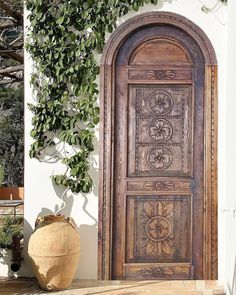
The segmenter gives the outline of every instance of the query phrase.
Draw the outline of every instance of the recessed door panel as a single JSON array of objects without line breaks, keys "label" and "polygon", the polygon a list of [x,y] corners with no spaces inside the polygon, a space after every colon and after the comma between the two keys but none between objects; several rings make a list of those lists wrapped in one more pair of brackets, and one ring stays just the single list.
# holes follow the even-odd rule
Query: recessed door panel
[{"label": "recessed door panel", "polygon": [[172,196],[168,195],[162,196],[127,196],[127,217],[126,248],[126,263],[179,263],[191,263],[191,251],[192,247],[191,242],[191,233],[192,229],[191,218],[191,196]]},{"label": "recessed door panel", "polygon": [[173,85],[169,86],[165,85],[129,85],[128,127],[129,131],[128,136],[128,176],[161,176],[174,175],[191,176],[193,163],[192,150],[193,122],[192,124],[193,106],[192,85]]}]

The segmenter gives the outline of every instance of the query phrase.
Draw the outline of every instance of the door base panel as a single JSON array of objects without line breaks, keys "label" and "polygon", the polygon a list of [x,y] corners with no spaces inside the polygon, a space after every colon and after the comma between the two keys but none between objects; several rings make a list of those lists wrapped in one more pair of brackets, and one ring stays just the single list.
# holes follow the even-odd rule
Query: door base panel
[{"label": "door base panel", "polygon": [[163,264],[157,263],[149,264],[142,263],[138,264],[129,264],[125,265],[125,279],[130,280],[128,279],[145,280],[145,279],[152,280],[164,279],[167,280],[177,280],[192,279],[192,275],[193,271],[192,266],[189,264],[184,264],[180,265],[179,263],[175,265],[173,263],[169,264]]}]

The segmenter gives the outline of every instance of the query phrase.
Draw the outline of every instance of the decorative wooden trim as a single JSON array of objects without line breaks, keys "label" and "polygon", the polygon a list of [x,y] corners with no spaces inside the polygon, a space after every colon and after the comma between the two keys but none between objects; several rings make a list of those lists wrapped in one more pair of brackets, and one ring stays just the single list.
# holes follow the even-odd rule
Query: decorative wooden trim
[{"label": "decorative wooden trim", "polygon": [[105,82],[101,88],[100,94],[104,99],[101,100],[100,108],[103,112],[100,122],[100,143],[102,143],[102,147],[100,150],[100,156],[99,163],[100,161],[99,194],[99,217],[98,240],[98,275],[99,279],[105,280],[109,280],[111,271],[110,267],[111,259],[112,224],[111,211],[111,204],[112,200],[111,195],[111,188],[112,178],[110,174],[112,162],[112,156],[111,152],[113,147],[111,135],[112,126],[111,125],[112,118],[111,105],[112,105],[110,100],[112,91],[112,89],[110,81],[112,81],[112,70],[111,66],[103,66],[101,72],[101,81]]},{"label": "decorative wooden trim", "polygon": [[216,57],[211,43],[205,33],[197,26],[186,18],[176,14],[164,12],[149,12],[132,18],[121,25],[111,36],[104,50],[101,65],[101,110],[100,133],[100,144],[101,142],[100,154],[99,214],[98,265],[98,279],[107,280],[111,279],[112,273],[111,269],[112,261],[112,189],[113,177],[112,173],[113,169],[113,127],[114,85],[112,77],[114,69],[114,63],[117,52],[127,36],[139,28],[152,24],[170,24],[179,28],[186,32],[197,42],[203,53],[205,60],[205,104],[204,109],[205,119],[204,142],[205,150],[204,161],[205,165],[204,170],[204,186],[205,188],[204,197],[206,209],[204,213],[205,242],[204,253],[204,279],[217,279],[217,76]]},{"label": "decorative wooden trim", "polygon": [[217,214],[218,210],[217,197],[217,146],[218,142],[217,135],[217,115],[218,111],[217,106],[217,66],[213,65],[207,65],[205,68],[205,139],[204,137],[205,145],[205,174],[204,172],[205,191],[204,196],[206,209],[204,221],[205,231],[205,249],[204,272],[207,280],[217,279],[218,266],[217,255],[218,250],[217,245]]}]

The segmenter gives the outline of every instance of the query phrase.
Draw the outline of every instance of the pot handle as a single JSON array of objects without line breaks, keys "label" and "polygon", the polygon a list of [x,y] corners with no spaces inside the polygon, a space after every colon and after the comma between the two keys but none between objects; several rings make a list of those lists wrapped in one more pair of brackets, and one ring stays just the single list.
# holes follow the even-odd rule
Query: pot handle
[{"label": "pot handle", "polygon": [[44,221],[44,217],[40,216],[39,215],[36,219],[35,224],[35,228],[42,222]]},{"label": "pot handle", "polygon": [[72,226],[76,231],[78,231],[78,227],[77,226],[73,219],[74,218],[68,217],[67,220]]}]

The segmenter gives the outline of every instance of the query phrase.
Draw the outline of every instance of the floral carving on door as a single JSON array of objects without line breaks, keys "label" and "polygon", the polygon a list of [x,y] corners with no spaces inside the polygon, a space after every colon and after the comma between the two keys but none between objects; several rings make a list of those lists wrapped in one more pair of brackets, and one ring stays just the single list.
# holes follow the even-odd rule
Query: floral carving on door
[{"label": "floral carving on door", "polygon": [[153,168],[159,170],[164,170],[168,168],[171,164],[173,159],[172,154],[170,150],[166,148],[161,146],[158,146],[154,148],[148,153],[147,160],[148,164]]},{"label": "floral carving on door", "polygon": [[173,129],[169,121],[164,119],[159,119],[152,121],[150,125],[149,126],[149,134],[152,139],[158,142],[164,142],[170,139],[171,136],[173,132]]},{"label": "floral carving on door", "polygon": [[149,102],[149,106],[152,112],[158,115],[163,115],[171,111],[171,110],[173,106],[173,101],[169,93],[165,91],[157,91],[150,95]]},{"label": "floral carving on door", "polygon": [[161,256],[159,255],[166,254],[171,255],[174,243],[173,242],[174,237],[173,232],[173,211],[174,207],[172,203],[163,204],[162,202],[148,202],[144,204],[143,215],[142,223],[144,224],[144,230],[146,235],[145,242],[145,249],[147,255],[156,255]]},{"label": "floral carving on door", "polygon": [[127,227],[127,246],[130,250],[128,251],[127,262],[134,263],[141,263],[147,261],[151,263],[174,262],[185,262],[189,261],[190,253],[190,241],[189,237],[191,226],[190,210],[191,206],[190,196],[175,196],[167,195],[163,196],[157,195],[150,196],[146,195],[141,196],[129,196],[127,204],[127,220],[129,220]]}]

